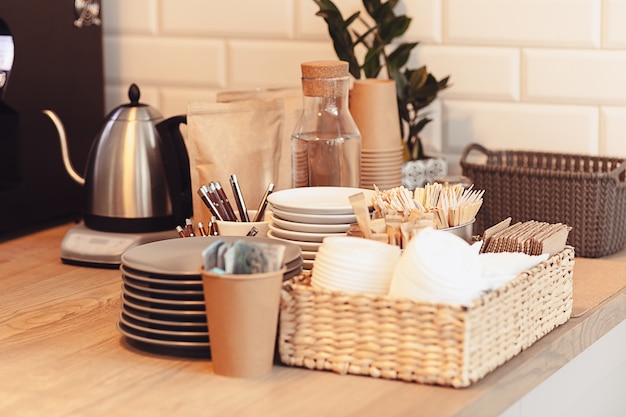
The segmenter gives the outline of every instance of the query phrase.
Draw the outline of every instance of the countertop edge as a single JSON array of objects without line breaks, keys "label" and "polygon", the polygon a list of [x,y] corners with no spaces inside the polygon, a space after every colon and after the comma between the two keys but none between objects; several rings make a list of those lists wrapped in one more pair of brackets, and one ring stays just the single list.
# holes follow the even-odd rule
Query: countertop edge
[{"label": "countertop edge", "polygon": [[482,391],[482,395],[476,397],[469,403],[453,417],[474,417],[479,415],[483,417],[497,416],[538,386],[619,324],[626,319],[626,292],[623,291],[615,294],[580,317],[572,318],[540,339],[529,348],[507,362],[470,388]]}]

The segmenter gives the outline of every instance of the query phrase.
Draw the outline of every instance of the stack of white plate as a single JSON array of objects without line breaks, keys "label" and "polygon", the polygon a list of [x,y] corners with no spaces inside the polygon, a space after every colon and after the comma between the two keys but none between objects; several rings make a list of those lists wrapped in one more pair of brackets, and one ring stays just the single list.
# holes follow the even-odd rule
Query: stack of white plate
[{"label": "stack of white plate", "polygon": [[365,193],[366,201],[370,202],[374,192],[370,190],[346,187],[304,187],[283,190],[272,193],[268,197],[271,214],[268,237],[296,245],[302,250],[303,264],[304,269],[311,269],[318,249],[326,237],[345,236],[351,224],[357,222],[349,197],[360,192]]},{"label": "stack of white plate", "polygon": [[398,187],[402,184],[403,147],[401,146],[397,148],[385,149],[362,149],[361,158],[361,188],[374,189],[374,183],[380,190],[385,190]]},{"label": "stack of white plate", "polygon": [[209,245],[219,239],[229,242],[242,239],[274,244],[279,243],[286,245],[284,280],[302,273],[302,260],[301,251],[298,246],[261,237],[210,237],[178,238],[149,243],[129,249],[121,256],[122,288],[122,309],[118,323],[118,329],[134,347],[160,353],[181,356],[209,356],[209,332],[207,326],[201,273],[202,257],[201,253]]}]

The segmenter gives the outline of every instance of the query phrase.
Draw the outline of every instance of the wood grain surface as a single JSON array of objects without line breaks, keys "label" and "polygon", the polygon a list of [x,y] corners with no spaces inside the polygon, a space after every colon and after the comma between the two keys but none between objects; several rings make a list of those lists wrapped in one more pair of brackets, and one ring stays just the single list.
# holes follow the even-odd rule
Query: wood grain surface
[{"label": "wood grain surface", "polygon": [[[121,273],[116,270],[80,267],[63,264],[60,259],[60,241],[72,224],[52,228],[0,243],[0,415],[29,417],[82,416],[353,416],[483,416],[496,416],[626,318],[626,293],[620,291],[579,318],[573,318],[476,384],[464,389],[430,386],[356,376],[342,376],[329,372],[313,371],[276,364],[270,375],[253,379],[228,378],[214,375],[209,358],[179,358],[149,353],[133,348],[117,330],[116,325],[120,313]],[[617,258],[626,262],[626,255]]]}]

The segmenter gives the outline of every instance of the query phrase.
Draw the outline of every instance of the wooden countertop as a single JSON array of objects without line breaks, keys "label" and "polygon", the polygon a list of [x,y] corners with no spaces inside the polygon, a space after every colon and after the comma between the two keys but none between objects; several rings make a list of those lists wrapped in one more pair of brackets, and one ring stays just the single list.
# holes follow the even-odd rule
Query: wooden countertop
[{"label": "wooden countertop", "polygon": [[[498,415],[615,326],[626,319],[626,291],[620,291],[580,317],[573,318],[473,386],[464,389],[430,386],[358,376],[343,376],[332,373],[276,365],[270,375],[255,379],[236,379],[214,375],[209,359],[184,359],[147,353],[129,346],[116,327],[121,308],[121,276],[117,270],[80,267],[63,264],[60,259],[60,243],[65,233],[72,225],[68,224],[0,243],[0,400],[0,416],[124,416],[128,415],[173,416],[386,416],[479,416],[486,417]],[[626,251],[611,258],[626,261]]]}]

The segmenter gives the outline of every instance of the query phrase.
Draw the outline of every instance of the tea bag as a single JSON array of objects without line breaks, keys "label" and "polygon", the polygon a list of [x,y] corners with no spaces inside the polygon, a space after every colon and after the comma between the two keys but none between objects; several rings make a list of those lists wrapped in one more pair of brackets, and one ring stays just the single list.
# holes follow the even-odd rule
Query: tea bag
[{"label": "tea bag", "polygon": [[[222,185],[229,184],[230,174],[236,174],[248,207],[257,207],[269,183],[274,182],[278,176],[280,168],[283,115],[283,102],[279,99],[262,101],[256,100],[227,103],[192,102],[188,104],[187,113],[188,130],[186,145],[189,156],[194,216],[196,220],[209,219],[211,214],[196,192],[201,185],[218,180]],[[229,187],[223,187],[229,199],[234,202],[234,197]]]},{"label": "tea bag", "polygon": [[203,265],[204,269],[208,271],[214,268],[218,267],[218,251],[220,247],[224,246],[226,242],[220,239],[214,242],[205,248],[202,253]]},{"label": "tea bag", "polygon": [[205,248],[202,253],[204,269],[216,273],[241,274],[250,274],[270,272],[280,270],[284,262],[285,245],[238,240],[233,242],[226,242],[222,240],[218,240]]}]

